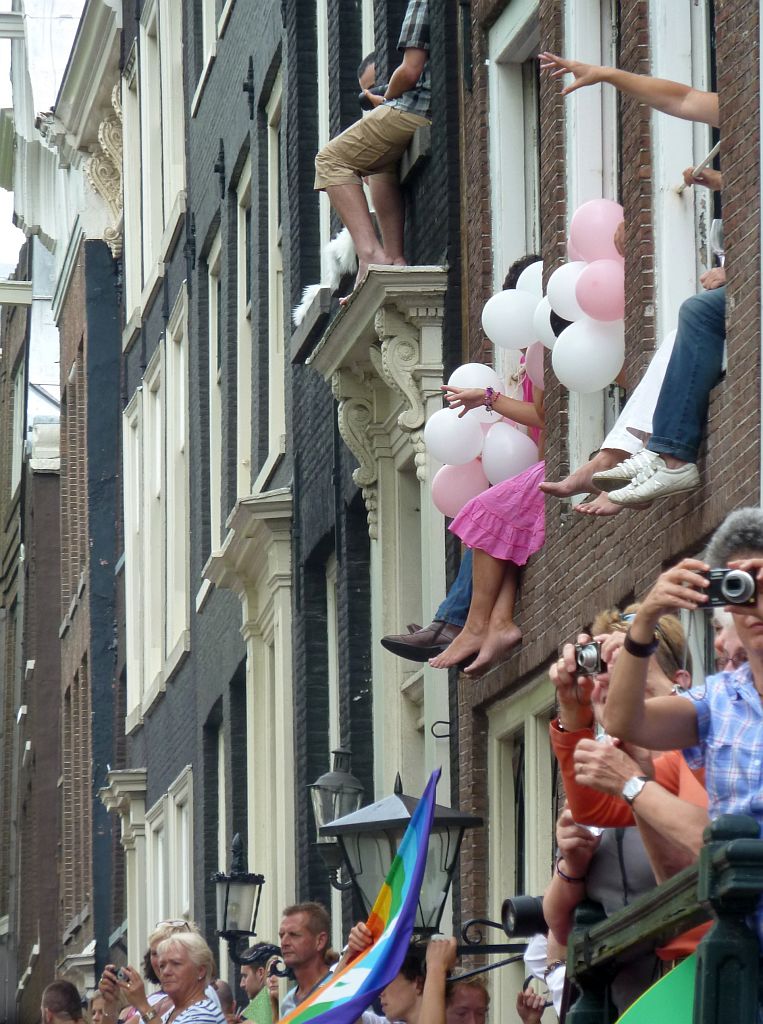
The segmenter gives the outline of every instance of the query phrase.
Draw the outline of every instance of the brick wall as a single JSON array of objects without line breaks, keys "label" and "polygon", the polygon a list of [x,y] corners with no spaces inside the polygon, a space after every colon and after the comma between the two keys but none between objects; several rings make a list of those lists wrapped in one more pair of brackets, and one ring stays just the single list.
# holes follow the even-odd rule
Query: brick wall
[{"label": "brick wall", "polygon": [[[624,512],[613,518],[595,519],[570,513],[560,501],[546,501],[546,545],[525,571],[518,620],[524,632],[523,644],[508,662],[476,685],[464,686],[460,692],[461,807],[490,817],[487,803],[486,714],[491,703],[520,689],[554,657],[560,644],[590,621],[595,611],[643,593],[666,564],[697,549],[730,508],[759,502],[760,247],[757,170],[759,93],[756,13],[739,0],[728,0],[718,6],[718,59],[724,175],[723,212],[727,241],[729,370],[726,380],[714,390],[707,443],[699,459],[703,485],[689,497],[663,500],[646,512]],[[629,250],[626,262],[626,373],[630,388],[637,381],[654,343],[650,141],[647,114],[630,101],[622,101],[620,127],[623,166],[621,194],[628,231]],[[556,83],[541,79],[541,210],[543,253],[546,266],[565,257],[564,106]],[[464,180],[474,182],[475,198],[464,192],[467,218],[465,263],[471,280],[490,285],[489,215],[487,211],[486,156],[466,150]],[[504,5],[476,4],[473,20],[474,90],[464,103],[465,136],[475,139],[486,122],[482,30]],[[620,63],[631,71],[649,71],[647,5],[639,0],[624,0],[620,5]],[[464,916],[495,910],[486,907],[486,833],[478,831],[465,839],[461,868]],[[567,471],[566,393],[546,371],[547,475],[554,480]],[[539,4],[543,47],[565,54],[561,5],[544,0]],[[475,287],[469,301],[470,350],[475,356],[484,352],[477,325],[484,295]]]}]

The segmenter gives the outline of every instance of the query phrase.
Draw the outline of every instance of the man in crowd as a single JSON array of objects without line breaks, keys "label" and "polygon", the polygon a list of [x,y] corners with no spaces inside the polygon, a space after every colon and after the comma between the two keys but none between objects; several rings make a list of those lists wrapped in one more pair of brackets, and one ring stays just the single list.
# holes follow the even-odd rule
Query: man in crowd
[{"label": "man in crowd", "polygon": [[[325,190],[334,208],[351,235],[358,257],[357,285],[365,277],[369,264],[406,265],[403,253],[403,204],[399,186],[397,165],[417,129],[428,124],[430,111],[429,32],[428,0],[409,0],[398,45],[403,52],[403,61],[393,73],[383,97],[365,91],[366,98],[374,109],[324,146],[316,156],[315,190]],[[382,237],[379,242],[362,187],[363,176],[372,176],[375,210]]]},{"label": "man in crowd", "polygon": [[48,985],[43,993],[41,1003],[41,1016],[42,1024],[69,1024],[83,1019],[81,998],[77,989],[71,982],[64,980],[57,980]]},{"label": "man in crowd", "polygon": [[329,945],[330,919],[325,907],[316,902],[305,902],[284,908],[279,929],[281,956],[285,964],[292,972],[297,984],[289,991],[281,1002],[280,1011],[281,1018],[288,1014],[329,977],[330,973],[326,958]]},{"label": "man in crowd", "polygon": [[[618,465],[593,474],[594,487],[609,492],[610,502],[623,507],[639,507],[657,498],[692,490],[700,484],[696,462],[708,411],[710,391],[720,378],[725,340],[725,269],[715,268],[703,275],[702,283],[705,290],[687,299],[681,306],[677,335],[653,417],[652,435],[645,448]],[[616,68],[595,66],[543,52],[540,65],[555,77],[572,74],[574,80],[562,90],[565,95],[585,86],[607,83],[655,109],[679,118],[719,126],[718,94],[694,89],[681,83],[626,72]]]},{"label": "man in crowd", "polygon": [[280,955],[277,946],[264,942],[259,942],[250,947],[241,954],[240,985],[249,1000],[241,1015],[242,1019],[254,1021],[258,1024],[272,1024],[272,1015],[270,997],[267,987],[268,967],[272,958]]}]

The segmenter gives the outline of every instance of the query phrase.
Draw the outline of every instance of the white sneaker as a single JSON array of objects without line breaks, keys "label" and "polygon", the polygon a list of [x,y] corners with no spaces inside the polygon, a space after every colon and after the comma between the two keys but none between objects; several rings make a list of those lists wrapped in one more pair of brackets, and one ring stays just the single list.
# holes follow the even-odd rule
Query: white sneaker
[{"label": "white sneaker", "polygon": [[605,492],[610,492],[621,488],[635,478],[640,470],[651,465],[655,458],[662,464],[662,461],[657,454],[643,448],[638,452],[617,465],[608,469],[594,473],[592,477],[592,483],[595,488]]},{"label": "white sneaker", "polygon": [[700,479],[697,466],[691,463],[687,463],[676,469],[669,469],[662,458],[655,453],[650,453],[653,457],[649,464],[644,466],[627,486],[610,492],[608,497],[613,503],[625,507],[637,506],[655,499],[693,490],[699,485]]}]

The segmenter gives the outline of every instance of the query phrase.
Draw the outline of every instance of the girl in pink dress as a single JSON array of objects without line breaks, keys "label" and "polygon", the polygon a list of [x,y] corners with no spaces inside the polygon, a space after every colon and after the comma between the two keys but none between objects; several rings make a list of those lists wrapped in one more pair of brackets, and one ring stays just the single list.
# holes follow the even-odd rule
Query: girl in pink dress
[{"label": "girl in pink dress", "polygon": [[[501,661],[523,636],[513,619],[520,568],[544,543],[544,497],[538,487],[544,478],[544,463],[542,459],[525,471],[490,488],[467,503],[449,528],[474,550],[472,603],[463,630],[442,654],[429,660],[434,668],[447,668],[469,661],[464,673],[476,679]],[[442,386],[451,408],[461,409],[460,415],[485,405],[518,424],[528,427],[542,454],[543,408],[543,391],[534,387],[526,375],[523,384],[523,401],[478,388],[462,388],[446,385]]]}]

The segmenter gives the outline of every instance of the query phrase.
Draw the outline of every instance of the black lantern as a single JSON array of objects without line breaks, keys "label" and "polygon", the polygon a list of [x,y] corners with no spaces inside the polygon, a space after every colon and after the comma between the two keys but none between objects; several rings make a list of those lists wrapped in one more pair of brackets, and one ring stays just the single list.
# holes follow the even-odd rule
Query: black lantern
[{"label": "black lantern", "polygon": [[233,837],[230,875],[219,871],[210,877],[216,886],[216,915],[218,936],[227,941],[231,958],[238,965],[242,964],[238,951],[241,940],[247,941],[256,934],[255,930],[262,886],[266,879],[261,875],[247,872],[244,863],[243,843],[238,833]]},{"label": "black lantern", "polygon": [[[353,886],[367,914],[370,910],[385,879],[411,817],[420,800],[403,794],[399,774],[395,784],[394,794],[327,824],[319,830],[322,837],[335,837]],[[436,804],[429,842],[426,866],[419,901],[414,931],[422,936],[434,934],[438,931],[465,829],[483,825],[481,818]]]},{"label": "black lantern", "polygon": [[350,750],[338,749],[333,751],[333,767],[309,786],[315,818],[318,850],[330,873],[330,881],[333,887],[341,891],[351,888],[352,882],[341,883],[338,876],[342,861],[342,856],[337,840],[333,835],[323,834],[324,826],[358,810],[361,804],[364,790],[362,784],[350,771]]}]

